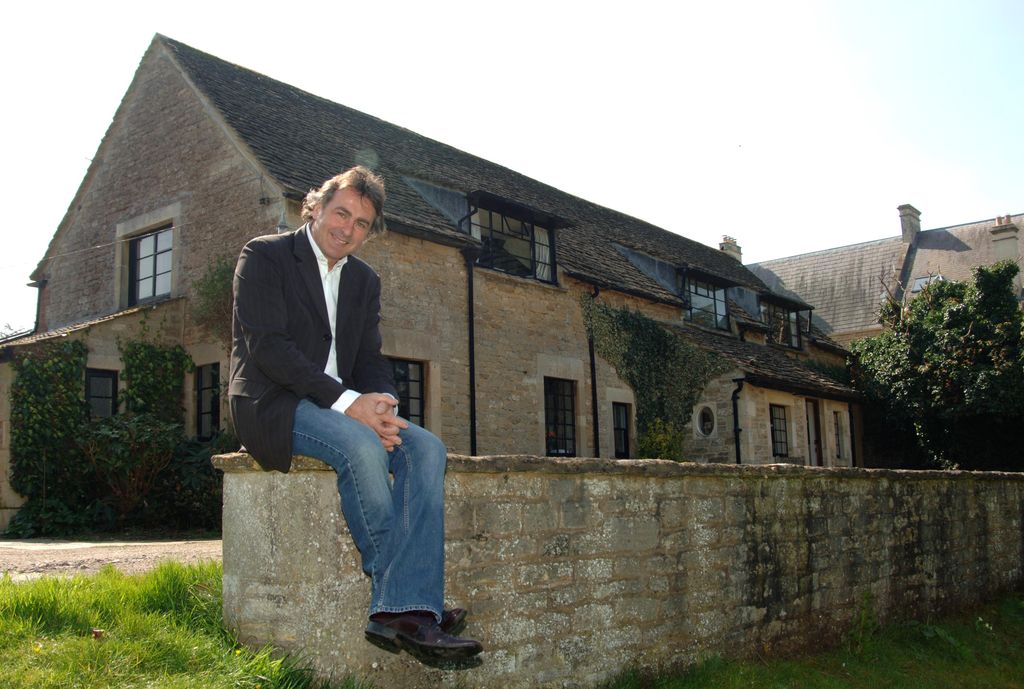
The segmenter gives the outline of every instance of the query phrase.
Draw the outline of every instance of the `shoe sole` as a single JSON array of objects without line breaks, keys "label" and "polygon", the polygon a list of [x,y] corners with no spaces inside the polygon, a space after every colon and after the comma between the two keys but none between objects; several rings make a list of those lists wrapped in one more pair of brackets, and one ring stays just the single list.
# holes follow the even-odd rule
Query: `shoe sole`
[{"label": "shoe sole", "polygon": [[365,636],[368,641],[389,652],[397,653],[404,649],[412,655],[418,655],[438,659],[456,659],[471,658],[479,654],[483,650],[479,648],[441,648],[421,644],[411,637],[376,622],[370,621],[365,631]]}]

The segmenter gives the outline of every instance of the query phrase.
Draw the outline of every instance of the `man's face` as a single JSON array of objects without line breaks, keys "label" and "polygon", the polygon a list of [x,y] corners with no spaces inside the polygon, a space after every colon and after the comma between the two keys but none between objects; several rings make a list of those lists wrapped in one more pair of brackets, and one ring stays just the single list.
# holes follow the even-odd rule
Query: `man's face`
[{"label": "man's face", "polygon": [[372,202],[351,188],[344,188],[336,191],[328,202],[313,209],[312,214],[311,231],[313,239],[328,260],[329,267],[333,268],[337,261],[354,253],[363,245],[376,218],[376,214]]}]

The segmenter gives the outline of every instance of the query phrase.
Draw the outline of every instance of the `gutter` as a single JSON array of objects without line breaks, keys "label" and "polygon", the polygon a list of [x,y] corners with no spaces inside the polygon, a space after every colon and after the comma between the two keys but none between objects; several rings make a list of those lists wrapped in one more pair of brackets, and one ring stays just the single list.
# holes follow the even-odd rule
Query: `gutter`
[{"label": "gutter", "polygon": [[462,249],[467,271],[467,332],[468,336],[469,392],[470,456],[477,456],[477,411],[476,388],[475,336],[474,281],[474,266],[480,252],[479,248],[471,246]]},{"label": "gutter", "polygon": [[731,394],[733,417],[733,427],[735,447],[736,464],[741,464],[741,436],[742,430],[739,423],[738,406],[738,398],[745,382],[745,378],[739,378],[732,381],[738,385]]},{"label": "gutter", "polygon": [[[596,361],[594,341],[592,335],[588,332],[588,348],[589,354],[591,398],[593,423],[593,448],[595,457],[600,457],[600,435],[598,401],[596,374]],[[600,288],[595,285],[592,292],[591,296],[595,301],[600,292]]]}]

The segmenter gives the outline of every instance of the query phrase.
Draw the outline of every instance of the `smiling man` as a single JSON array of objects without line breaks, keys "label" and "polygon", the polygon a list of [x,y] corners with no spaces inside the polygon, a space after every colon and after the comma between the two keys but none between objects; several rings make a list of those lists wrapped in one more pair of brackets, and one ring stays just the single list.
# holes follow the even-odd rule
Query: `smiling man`
[{"label": "smiling man", "polygon": [[397,395],[389,362],[382,356],[379,326],[380,278],[367,264],[354,256],[368,238],[383,231],[384,184],[379,176],[360,166],[329,179],[305,197],[302,214],[306,224],[294,232],[256,238],[245,244],[234,275],[233,339],[228,397],[235,428],[243,444],[265,470],[289,471],[293,453],[316,457],[336,469],[342,510],[372,586],[366,639],[391,650],[406,649],[420,656],[443,658],[473,657],[483,649],[477,641],[453,636],[464,623],[465,610],[444,610],[444,476],[447,451],[439,438],[396,415]]}]

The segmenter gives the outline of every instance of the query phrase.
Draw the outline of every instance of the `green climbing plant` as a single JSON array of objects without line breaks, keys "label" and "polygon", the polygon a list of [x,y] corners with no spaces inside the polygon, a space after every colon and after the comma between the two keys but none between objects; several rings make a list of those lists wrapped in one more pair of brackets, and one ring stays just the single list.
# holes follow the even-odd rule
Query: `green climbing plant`
[{"label": "green climbing plant", "polygon": [[49,342],[18,352],[12,360],[14,378],[11,389],[10,481],[13,488],[28,499],[25,505],[16,515],[8,530],[11,535],[28,536],[66,531],[81,526],[85,520],[84,513],[93,496],[88,467],[76,442],[85,429],[88,418],[83,386],[87,352],[85,344],[79,341],[63,339]]},{"label": "green climbing plant", "polygon": [[193,297],[190,301],[192,320],[207,333],[226,346],[230,346],[231,337],[233,298],[232,287],[235,265],[235,259],[228,257],[213,258],[208,264],[204,273],[192,286]]},{"label": "green climbing plant", "polygon": [[185,374],[194,371],[194,364],[188,352],[180,345],[162,345],[146,340],[144,330],[142,338],[130,340],[119,344],[124,367],[122,375],[126,385],[124,396],[127,412],[139,414],[148,413],[164,421],[180,423],[183,411],[182,403]]},{"label": "green climbing plant", "polygon": [[641,456],[680,460],[684,458],[685,433],[684,428],[701,393],[712,378],[728,369],[726,362],[719,356],[701,349],[639,311],[606,305],[585,294],[580,299],[587,334],[593,339],[596,352],[614,367],[620,378],[631,386],[635,394],[638,449]]}]

